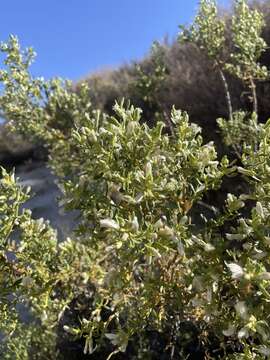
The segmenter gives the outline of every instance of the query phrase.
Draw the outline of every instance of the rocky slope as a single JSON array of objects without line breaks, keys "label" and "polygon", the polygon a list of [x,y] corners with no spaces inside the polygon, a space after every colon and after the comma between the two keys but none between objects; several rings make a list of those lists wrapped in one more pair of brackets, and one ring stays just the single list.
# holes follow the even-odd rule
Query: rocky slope
[{"label": "rocky slope", "polygon": [[19,177],[19,183],[24,186],[31,186],[31,198],[25,203],[25,207],[32,209],[33,217],[37,219],[42,217],[46,220],[49,220],[53,228],[57,229],[59,238],[60,241],[70,235],[76,223],[76,218],[77,214],[73,212],[67,214],[63,212],[63,209],[60,209],[58,205],[58,199],[60,195],[60,192],[57,186],[55,177],[44,163],[42,162],[33,161],[17,166],[15,170],[16,177]]}]

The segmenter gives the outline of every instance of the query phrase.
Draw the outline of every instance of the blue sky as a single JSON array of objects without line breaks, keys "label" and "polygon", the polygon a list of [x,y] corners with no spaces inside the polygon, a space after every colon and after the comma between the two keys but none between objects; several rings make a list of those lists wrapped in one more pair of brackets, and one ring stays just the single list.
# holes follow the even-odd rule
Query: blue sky
[{"label": "blue sky", "polygon": [[[38,55],[31,71],[35,74],[47,78],[58,76],[75,80],[80,79],[94,71],[117,66],[125,62],[140,58],[146,54],[154,40],[160,40],[167,34],[171,39],[177,35],[179,23],[186,24],[190,23],[196,11],[198,0],[64,0],[10,0],[1,2],[0,38],[4,42],[10,33],[17,35],[23,46],[33,46]],[[224,4],[227,0],[220,0],[219,4]]]}]

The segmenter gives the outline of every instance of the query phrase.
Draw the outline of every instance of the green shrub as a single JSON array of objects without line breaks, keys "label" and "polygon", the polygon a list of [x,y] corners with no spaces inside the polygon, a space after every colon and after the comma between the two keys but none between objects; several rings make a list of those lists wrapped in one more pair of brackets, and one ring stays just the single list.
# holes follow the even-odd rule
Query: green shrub
[{"label": "green shrub", "polygon": [[[67,210],[80,210],[80,223],[72,238],[58,244],[56,234],[46,222],[33,220],[29,211],[19,209],[28,196],[3,169],[0,185],[0,242],[1,248],[0,309],[1,331],[5,337],[1,345],[2,359],[66,359],[72,357],[135,359],[176,359],[190,357],[200,358],[263,359],[270,356],[270,337],[269,318],[270,288],[269,248],[270,240],[270,185],[270,122],[259,125],[256,112],[233,112],[228,120],[218,120],[226,144],[232,146],[239,158],[230,163],[226,156],[219,160],[213,142],[204,143],[198,126],[189,122],[187,113],[173,108],[169,119],[174,129],[169,133],[165,131],[165,121],[159,121],[151,127],[141,121],[141,110],[123,101],[116,103],[112,116],[92,109],[88,96],[88,87],[83,83],[79,93],[71,93],[70,84],[60,80],[46,81],[32,77],[28,68],[33,56],[33,50],[21,52],[17,38],[13,36],[1,48],[6,54],[6,68],[1,71],[0,78],[5,86],[0,102],[1,109],[13,129],[35,140],[44,142],[48,148],[50,165],[59,178],[59,184],[63,193],[61,204]],[[215,62],[223,46],[223,26],[216,14],[215,1],[203,1],[195,25],[187,39],[197,42],[203,40],[202,47]],[[208,202],[208,195],[216,196],[224,181],[230,182],[234,176],[242,176],[247,185],[245,192],[226,193],[222,204]],[[236,1],[236,6],[244,6],[246,15],[241,20],[249,24],[251,10],[245,1]],[[251,72],[260,67],[257,62],[258,51],[248,66]],[[261,43],[261,26],[255,26],[251,34]],[[234,66],[242,66],[243,57],[233,56]],[[28,313],[28,321],[21,317],[22,305]],[[68,343],[75,352],[63,350]],[[245,66],[240,80],[246,81]],[[221,72],[226,71],[226,66],[222,64]],[[242,30],[236,26],[235,33]],[[239,48],[242,53],[248,49]]]}]

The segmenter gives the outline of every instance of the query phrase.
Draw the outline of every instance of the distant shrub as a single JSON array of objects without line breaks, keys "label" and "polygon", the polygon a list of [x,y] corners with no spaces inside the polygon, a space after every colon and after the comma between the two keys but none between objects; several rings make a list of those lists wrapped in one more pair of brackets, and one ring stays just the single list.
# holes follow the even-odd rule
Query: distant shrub
[{"label": "distant shrub", "polygon": [[8,167],[12,166],[18,162],[25,160],[32,156],[33,158],[35,155],[35,147],[31,143],[21,136],[17,134],[12,133],[6,128],[5,123],[0,124],[0,164]]}]

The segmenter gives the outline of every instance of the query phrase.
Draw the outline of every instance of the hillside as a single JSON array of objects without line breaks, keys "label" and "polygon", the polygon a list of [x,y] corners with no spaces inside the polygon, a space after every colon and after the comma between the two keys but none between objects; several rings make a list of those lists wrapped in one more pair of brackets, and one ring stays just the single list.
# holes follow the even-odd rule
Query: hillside
[{"label": "hillside", "polygon": [[[224,93],[219,76],[208,57],[193,44],[181,44],[175,39],[171,44],[165,41],[161,46],[159,53],[152,52],[139,62],[123,66],[117,69],[92,74],[82,80],[88,82],[90,86],[90,98],[94,107],[110,113],[115,100],[123,98],[130,99],[132,104],[141,107],[144,111],[145,119],[154,118],[155,111],[161,106],[168,113],[174,104],[177,109],[187,110],[192,120],[201,126],[207,139],[213,138],[213,129],[216,129],[216,119],[220,117],[227,117],[227,111]],[[228,75],[229,85],[234,109],[245,108],[252,108],[249,100],[250,91],[242,85],[240,81]],[[259,104],[259,120],[266,121],[270,116],[270,80],[257,83]],[[151,103],[144,98],[145,93],[140,88],[143,76],[155,77],[157,59],[165,68],[165,75],[161,87],[150,86],[149,91],[152,91],[152,99]],[[266,25],[263,32],[263,37],[268,45],[270,41],[270,4],[268,0],[252,2],[254,6],[263,12]],[[270,48],[261,57],[260,62],[269,67],[270,63]],[[229,25],[231,17],[229,12],[222,15]],[[227,28],[227,35],[228,49],[231,45],[230,32]]]}]

